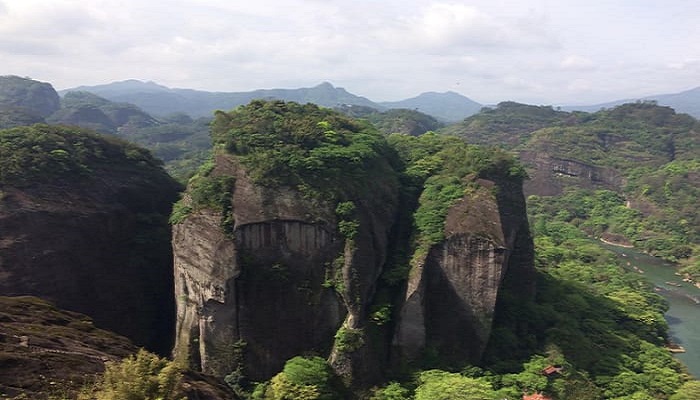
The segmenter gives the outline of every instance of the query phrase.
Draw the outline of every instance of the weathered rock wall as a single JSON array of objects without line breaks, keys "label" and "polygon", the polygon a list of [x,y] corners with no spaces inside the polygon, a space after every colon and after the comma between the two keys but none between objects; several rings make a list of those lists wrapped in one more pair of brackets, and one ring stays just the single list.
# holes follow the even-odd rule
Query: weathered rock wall
[{"label": "weathered rock wall", "polygon": [[616,190],[623,184],[623,176],[614,169],[589,165],[578,161],[553,157],[544,152],[528,151],[521,151],[520,158],[523,163],[533,168],[530,174],[530,179],[525,182],[523,189],[526,196],[533,195],[552,196],[561,194],[565,187],[574,185],[578,187],[589,188],[604,188]]},{"label": "weathered rock wall", "polygon": [[164,173],[160,182],[145,180],[130,176],[107,175],[100,172],[85,182],[68,185],[41,183],[25,188],[1,187],[0,214],[0,294],[9,296],[32,295],[49,300],[59,307],[89,315],[99,327],[123,334],[139,345],[166,355],[172,345],[174,321],[172,259],[167,218],[172,202],[176,199],[179,186]]},{"label": "weathered rock wall", "polygon": [[522,273],[524,289],[532,285],[532,281],[527,281],[527,271],[532,268],[532,260],[521,253],[533,251],[525,213],[525,204],[520,190],[506,183],[497,184],[490,181],[480,180],[477,187],[449,209],[445,227],[445,241],[432,246],[424,258],[414,260],[405,298],[393,343],[394,350],[393,361],[397,364],[414,361],[423,355],[426,349],[436,352],[442,361],[455,364],[479,361],[489,338],[499,290],[507,273]]},{"label": "weathered rock wall", "polygon": [[300,354],[317,354],[328,358],[331,365],[349,387],[368,387],[382,379],[386,369],[419,359],[426,349],[435,350],[443,360],[454,364],[479,361],[489,338],[498,292],[507,276],[520,281],[524,298],[532,294],[532,244],[525,211],[525,202],[520,185],[512,182],[476,180],[468,193],[449,210],[445,226],[445,240],[431,247],[421,260],[417,260],[400,300],[393,302],[395,319],[383,326],[372,325],[370,311],[377,302],[377,290],[387,288],[381,278],[388,256],[393,227],[398,218],[398,184],[394,178],[378,177],[368,184],[366,196],[353,199],[356,233],[346,236],[339,230],[340,217],[335,215],[335,205],[284,187],[271,189],[255,184],[233,157],[218,155],[213,174],[231,176],[236,181],[231,195],[233,228],[228,235],[220,225],[225,215],[206,209],[196,210],[173,228],[176,297],[178,305],[175,355],[206,372],[222,376],[241,369],[248,379],[265,381],[281,370],[287,359]]},{"label": "weathered rock wall", "polygon": [[[248,378],[264,381],[279,372],[287,359],[310,351],[329,355],[337,329],[343,324],[355,328],[364,323],[366,311],[383,264],[393,215],[391,204],[371,210],[357,202],[358,234],[349,241],[338,233],[334,204],[307,198],[297,191],[283,188],[272,190],[256,185],[232,159],[222,156],[217,159],[216,173],[235,177],[231,212],[234,223],[232,235],[226,235],[220,227],[221,214],[205,210],[197,211],[174,227],[175,282],[178,305],[177,318],[176,357],[186,357],[204,371],[223,377],[242,364]],[[240,350],[232,351],[234,344]]]}]

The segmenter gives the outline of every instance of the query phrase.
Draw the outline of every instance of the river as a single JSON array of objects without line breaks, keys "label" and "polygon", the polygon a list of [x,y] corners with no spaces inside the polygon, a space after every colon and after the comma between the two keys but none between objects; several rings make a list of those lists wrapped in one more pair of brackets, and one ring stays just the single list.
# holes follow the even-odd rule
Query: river
[{"label": "river", "polygon": [[604,247],[616,253],[632,271],[643,271],[642,275],[655,285],[657,292],[666,298],[670,307],[665,316],[669,325],[671,340],[685,348],[686,352],[674,354],[688,367],[689,372],[696,378],[700,378],[700,289],[689,283],[683,282],[680,276],[676,276],[674,265],[658,258],[647,255],[634,249],[604,244]]}]

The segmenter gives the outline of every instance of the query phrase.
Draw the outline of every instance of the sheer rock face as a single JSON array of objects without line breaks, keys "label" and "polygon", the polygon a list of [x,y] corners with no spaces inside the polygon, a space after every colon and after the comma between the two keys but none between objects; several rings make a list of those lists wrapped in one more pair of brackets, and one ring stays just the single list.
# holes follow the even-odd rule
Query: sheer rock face
[{"label": "sheer rock face", "polygon": [[348,326],[359,327],[365,319],[366,306],[370,301],[385,258],[385,251],[394,211],[390,203],[386,215],[379,215],[384,209],[369,211],[360,201],[356,206],[360,227],[354,240],[346,240],[338,232],[334,204],[304,198],[298,191],[282,188],[270,189],[254,185],[244,171],[227,157],[218,157],[215,174],[226,174],[235,178],[232,200],[232,215],[235,222],[232,235],[226,235],[220,227],[221,214],[205,210],[196,212],[174,227],[173,233],[177,311],[176,357],[186,357],[204,371],[223,377],[241,365],[252,380],[264,380],[279,372],[288,358],[310,352],[329,354],[335,333],[344,322]]},{"label": "sheer rock face", "polygon": [[531,277],[532,263],[532,243],[525,213],[525,203],[521,191],[510,184],[479,180],[479,186],[451,207],[447,216],[444,241],[431,247],[423,260],[415,260],[408,284],[404,302],[393,341],[393,362],[400,363],[418,359],[426,348],[436,352],[441,360],[450,363],[478,362],[489,338],[499,289],[506,274],[521,274],[522,291],[526,296],[534,290]]},{"label": "sheer rock face", "polygon": [[522,151],[519,156],[524,164],[532,166],[534,170],[531,174],[531,179],[525,183],[523,190],[526,196],[532,195],[553,196],[562,194],[564,188],[573,185],[585,188],[606,188],[616,190],[623,185],[623,178],[621,174],[612,168],[593,166],[577,161],[553,157],[545,152],[527,151]]},{"label": "sheer rock face", "polygon": [[86,314],[94,319],[96,326],[116,332],[153,351],[166,355],[171,348],[174,317],[172,278],[172,258],[167,217],[180,188],[164,171],[160,177],[152,175],[148,178],[136,176],[133,171],[116,171],[96,170],[91,176],[75,182],[48,182],[19,187],[4,184],[0,189],[0,295],[12,296],[31,295],[46,299],[65,309]]},{"label": "sheer rock face", "polygon": [[[222,215],[208,210],[197,210],[173,228],[177,308],[176,356],[209,373],[223,377],[241,366],[247,378],[258,381],[269,379],[283,368],[284,362],[295,355],[312,354],[327,356],[334,369],[350,387],[367,387],[381,379],[391,364],[398,365],[418,358],[426,348],[437,350],[449,362],[478,361],[489,337],[498,290],[506,274],[519,274],[523,292],[531,293],[532,247],[525,211],[525,203],[519,184],[478,180],[474,190],[450,208],[445,227],[446,240],[433,246],[412,272],[405,289],[405,297],[395,305],[394,321],[380,327],[370,326],[370,313],[390,246],[392,228],[398,215],[398,183],[377,178],[367,197],[354,200],[359,228],[351,239],[339,234],[335,205],[312,200],[289,188],[268,189],[254,184],[243,169],[230,157],[218,156],[213,174],[235,177],[232,201],[233,231],[227,236],[221,228]],[[334,338],[341,328],[360,335],[355,347],[342,349]]]}]

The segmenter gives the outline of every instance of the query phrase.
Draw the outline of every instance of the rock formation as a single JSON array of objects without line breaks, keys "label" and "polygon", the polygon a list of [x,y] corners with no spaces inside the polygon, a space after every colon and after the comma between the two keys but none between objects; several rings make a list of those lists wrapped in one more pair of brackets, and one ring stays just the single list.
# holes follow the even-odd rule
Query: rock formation
[{"label": "rock formation", "polygon": [[[365,323],[366,309],[386,256],[385,251],[394,211],[391,197],[396,195],[389,181],[386,195],[390,201],[381,205],[369,200],[370,208],[359,201],[356,212],[360,227],[352,243],[339,234],[334,204],[323,201],[310,201],[297,191],[283,188],[270,189],[254,184],[244,170],[231,157],[219,156],[214,174],[224,174],[234,177],[231,214],[235,223],[229,235],[220,228],[222,213],[205,210],[193,214],[172,229],[175,261],[175,283],[178,305],[176,347],[179,357],[186,350],[191,361],[197,363],[203,371],[223,376],[234,370],[244,356],[248,376],[255,380],[267,379],[279,371],[287,359],[311,350],[328,354],[333,344],[334,335],[344,321],[347,328],[358,329]],[[231,346],[237,342],[245,346],[244,355],[233,354]]]},{"label": "rock formation", "polygon": [[130,338],[137,344],[166,355],[170,351],[174,316],[172,278],[172,260],[167,217],[180,188],[146,151],[120,141],[108,140],[76,128],[37,125],[0,131],[0,276],[0,294],[9,296],[32,295],[49,300],[62,308],[83,313],[93,318],[98,327],[112,330]]},{"label": "rock formation", "polygon": [[529,179],[524,186],[526,196],[531,195],[550,196],[561,195],[565,187],[574,186],[584,188],[603,188],[613,190],[619,189],[624,183],[623,175],[618,171],[612,168],[589,165],[580,161],[558,157],[543,151],[520,151],[520,158],[523,163],[531,167],[532,171]]},{"label": "rock formation", "polygon": [[[337,139],[340,128],[352,125],[329,111],[279,102],[252,104],[245,109],[216,116],[213,138],[220,143],[213,164],[194,179],[177,209],[183,211],[173,228],[177,321],[175,356],[204,371],[221,377],[234,373],[255,381],[269,380],[292,356],[314,354],[324,356],[348,387],[365,388],[381,380],[386,369],[418,361],[425,351],[435,350],[446,363],[477,362],[488,340],[498,291],[507,273],[523,279],[521,289],[525,296],[532,295],[532,249],[520,179],[510,180],[495,172],[492,178],[466,177],[464,182],[470,189],[448,209],[444,224],[444,240],[431,246],[423,258],[415,262],[410,275],[390,284],[385,277],[398,240],[410,241],[411,233],[396,233],[411,226],[411,212],[400,198],[415,196],[399,179],[400,168],[382,137],[375,134],[372,155],[363,159],[363,173],[353,180],[343,178],[338,190],[336,174],[352,174],[360,153],[350,152],[355,140],[369,140],[357,131]],[[289,141],[286,153],[268,153],[265,163],[275,166],[273,157],[289,157],[295,161],[276,168],[274,178],[285,176],[285,183],[270,182],[255,155],[254,140]],[[294,130],[299,125],[312,132],[319,125],[325,130],[308,149],[311,133],[305,135]],[[341,173],[329,167],[337,158],[322,158],[331,154],[339,158],[352,153]],[[294,163],[327,168],[316,174],[293,169]],[[203,191],[218,188],[203,200]],[[316,150],[320,160],[308,157]],[[381,317],[375,310],[384,305]],[[306,136],[304,143],[293,142]],[[274,130],[281,126],[290,130]]]},{"label": "rock formation", "polygon": [[445,225],[445,240],[431,247],[425,256],[414,264],[407,286],[406,294],[393,342],[393,346],[400,362],[416,360],[426,348],[430,348],[444,362],[455,365],[478,362],[489,338],[499,290],[506,274],[522,275],[521,290],[524,295],[532,294],[532,270],[533,256],[531,240],[525,212],[525,204],[520,188],[508,183],[479,179],[477,189],[467,194],[449,209]]}]

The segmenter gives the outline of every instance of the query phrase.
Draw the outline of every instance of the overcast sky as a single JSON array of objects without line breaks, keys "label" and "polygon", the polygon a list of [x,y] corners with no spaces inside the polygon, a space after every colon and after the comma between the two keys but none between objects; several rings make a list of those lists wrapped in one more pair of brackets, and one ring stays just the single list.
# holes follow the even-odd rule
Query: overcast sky
[{"label": "overcast sky", "polygon": [[477,0],[473,1],[363,0],[26,0],[0,0],[0,75],[18,75],[52,83],[58,89],[130,79],[149,80],[171,87],[221,91],[309,87],[325,81],[376,101],[399,100],[428,91],[455,91],[486,105],[508,99],[533,104],[590,104],[625,98],[677,92],[700,86],[700,0]]}]

